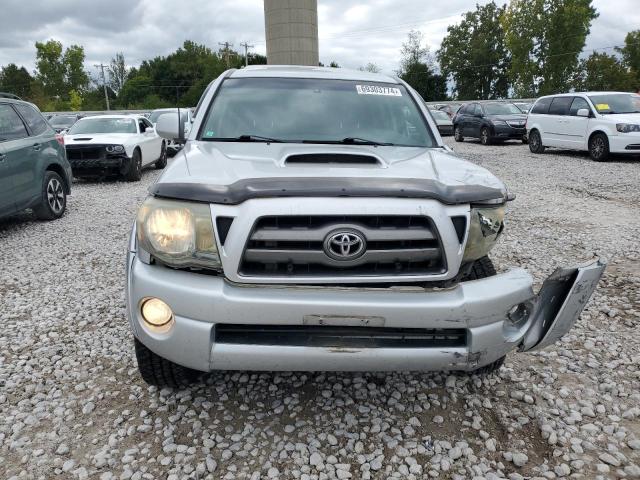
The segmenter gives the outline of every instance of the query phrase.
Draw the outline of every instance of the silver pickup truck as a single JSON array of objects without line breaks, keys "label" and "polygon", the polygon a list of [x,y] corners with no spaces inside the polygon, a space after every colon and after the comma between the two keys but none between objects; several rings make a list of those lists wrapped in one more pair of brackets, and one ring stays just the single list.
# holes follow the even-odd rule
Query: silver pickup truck
[{"label": "silver pickup truck", "polygon": [[513,197],[502,182],[485,169],[458,158],[444,143],[420,96],[405,82],[382,75],[332,68],[261,66],[228,71],[211,83],[203,95],[187,139],[178,112],[161,115],[155,128],[163,138],[186,144],[150,191],[139,212],[131,234],[127,263],[127,306],[141,376],[152,385],[181,386],[196,378],[198,372],[225,369],[272,370],[447,370],[483,373],[499,368],[508,352],[541,349],[562,337],[575,323],[601,277],[605,265],[598,258],[578,267],[556,269],[536,295],[529,273],[517,268],[498,274],[487,255],[503,233],[506,205]]}]

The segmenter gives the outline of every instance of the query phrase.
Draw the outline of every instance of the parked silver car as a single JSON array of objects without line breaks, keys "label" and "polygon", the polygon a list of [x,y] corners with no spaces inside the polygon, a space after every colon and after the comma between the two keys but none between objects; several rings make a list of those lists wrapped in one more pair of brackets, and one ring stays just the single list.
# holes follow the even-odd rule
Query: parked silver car
[{"label": "parked silver car", "polygon": [[596,259],[578,267],[557,269],[535,294],[531,275],[518,267],[498,274],[487,255],[503,233],[507,201],[514,199],[500,180],[483,168],[457,157],[444,145],[433,120],[417,93],[403,81],[378,74],[333,68],[262,66],[228,71],[209,86],[186,142],[182,123],[175,112],[159,116],[156,129],[163,138],[186,143],[182,154],[167,168],[140,209],[132,231],[127,262],[127,307],[141,375],[149,384],[177,386],[194,379],[198,372],[220,369],[277,370],[451,370],[486,372],[500,367],[506,354],[514,350],[529,351],[551,345],[572,327],[595,288],[605,265]]}]

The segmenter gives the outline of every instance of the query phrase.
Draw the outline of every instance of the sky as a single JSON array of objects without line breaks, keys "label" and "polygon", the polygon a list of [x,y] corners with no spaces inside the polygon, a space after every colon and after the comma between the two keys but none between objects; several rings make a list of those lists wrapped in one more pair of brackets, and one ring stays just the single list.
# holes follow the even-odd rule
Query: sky
[{"label": "sky", "polygon": [[[256,46],[251,50],[265,55],[263,0],[2,0],[2,27],[0,31],[0,66],[13,62],[33,72],[35,59],[35,42],[55,38],[65,45],[78,44],[85,47],[87,69],[96,75],[94,64],[107,63],[118,52],[123,52],[127,63],[134,66],[146,59],[171,53],[189,39],[217,50],[220,42],[230,42],[237,50],[244,41]],[[393,73],[398,67],[400,47],[411,29],[420,30],[432,52],[436,51],[446,33],[447,26],[459,22],[463,12],[474,9],[476,3],[485,4],[488,0],[318,0],[320,61],[326,64],[334,60],[342,67],[357,68],[369,62],[375,63],[386,73]],[[593,0],[600,16],[593,22],[585,51],[623,44],[625,33],[640,27],[640,0]],[[608,48],[605,52],[612,53],[614,49]]]}]

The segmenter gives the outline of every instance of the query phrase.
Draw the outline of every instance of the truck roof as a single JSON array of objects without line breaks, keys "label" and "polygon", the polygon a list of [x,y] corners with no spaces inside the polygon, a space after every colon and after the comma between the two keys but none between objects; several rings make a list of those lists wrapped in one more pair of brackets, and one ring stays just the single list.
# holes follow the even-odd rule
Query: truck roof
[{"label": "truck roof", "polygon": [[397,78],[381,74],[343,68],[304,66],[274,65],[254,65],[233,71],[230,75],[230,78],[253,78],[257,77],[296,78],[311,78],[326,79],[349,80],[400,84]]}]

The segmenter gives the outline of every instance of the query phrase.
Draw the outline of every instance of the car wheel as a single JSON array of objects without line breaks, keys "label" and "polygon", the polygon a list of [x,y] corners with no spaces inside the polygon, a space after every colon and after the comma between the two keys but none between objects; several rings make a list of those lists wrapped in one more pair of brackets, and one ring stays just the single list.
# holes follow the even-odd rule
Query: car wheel
[{"label": "car wheel", "polygon": [[66,195],[62,178],[58,173],[51,171],[47,171],[44,176],[41,201],[39,205],[34,208],[34,212],[37,218],[43,220],[53,220],[62,217],[66,209]]},{"label": "car wheel", "polygon": [[603,133],[596,133],[590,138],[589,143],[589,152],[590,156],[594,161],[603,162],[608,160],[610,153],[608,137]]},{"label": "car wheel", "polygon": [[487,127],[483,127],[481,130],[481,134],[480,138],[482,146],[483,145],[490,145],[491,143],[490,131]]},{"label": "car wheel", "polygon": [[200,372],[174,363],[154,353],[138,340],[134,338],[135,350],[139,372],[143,379],[147,384],[156,386],[161,388],[165,387],[178,388],[186,386],[194,382],[200,374]]},{"label": "car wheel", "polygon": [[532,153],[540,154],[545,152],[545,148],[542,144],[541,136],[537,130],[532,130],[529,135],[528,141],[529,143],[529,148]]},{"label": "car wheel", "polygon": [[454,129],[454,140],[457,142],[463,142],[464,140],[461,130],[459,126],[456,126]]},{"label": "car wheel", "polygon": [[132,182],[133,181],[140,181],[142,174],[142,159],[140,151],[137,149],[135,149],[131,158],[128,169],[124,177],[126,181]]},{"label": "car wheel", "polygon": [[160,157],[159,158],[155,163],[155,168],[158,169],[163,169],[166,167],[167,163],[167,151],[166,144],[163,142],[162,144]]}]

